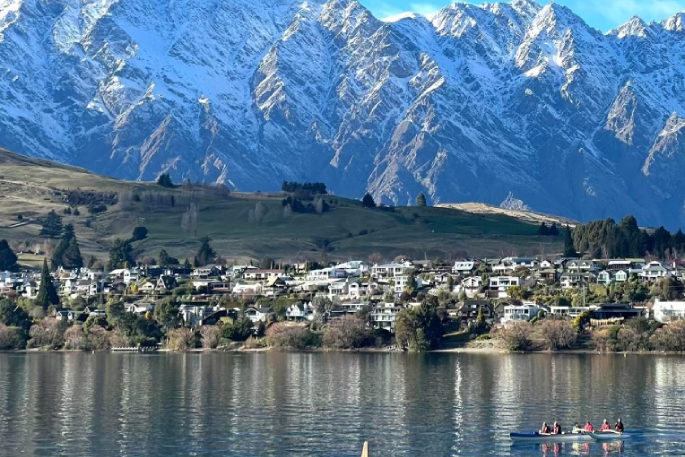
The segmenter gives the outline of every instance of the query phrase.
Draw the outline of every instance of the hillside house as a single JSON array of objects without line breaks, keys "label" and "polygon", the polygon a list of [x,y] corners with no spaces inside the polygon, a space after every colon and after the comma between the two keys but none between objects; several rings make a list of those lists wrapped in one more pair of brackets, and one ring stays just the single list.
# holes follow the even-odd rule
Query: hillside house
[{"label": "hillside house", "polygon": [[530,303],[504,305],[504,316],[500,319],[502,324],[506,324],[513,321],[530,321],[544,311],[544,308],[535,303],[529,302]]},{"label": "hillside house", "polygon": [[656,300],[652,309],[653,316],[655,320],[661,323],[668,323],[677,320],[685,319],[685,301],[664,301],[657,299]]}]

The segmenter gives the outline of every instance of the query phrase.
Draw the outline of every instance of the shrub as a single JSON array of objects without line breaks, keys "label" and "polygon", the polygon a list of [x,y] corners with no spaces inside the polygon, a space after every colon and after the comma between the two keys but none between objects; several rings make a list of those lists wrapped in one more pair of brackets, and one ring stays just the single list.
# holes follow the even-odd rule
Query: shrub
[{"label": "shrub", "polygon": [[215,326],[203,326],[200,331],[202,342],[202,347],[206,349],[216,349],[219,345],[221,336],[221,332],[219,328]]},{"label": "shrub", "polygon": [[323,344],[325,348],[342,349],[356,349],[365,345],[371,337],[371,332],[367,329],[364,321],[354,316],[344,316],[344,317],[330,324],[325,330],[323,336]]},{"label": "shrub", "polygon": [[31,327],[29,334],[31,338],[28,343],[29,347],[47,347],[55,349],[62,348],[64,341],[64,335],[66,328],[66,323],[57,320],[57,319],[48,317]]},{"label": "shrub", "polygon": [[477,337],[476,336],[476,341],[485,341],[492,340],[492,335],[488,334],[484,334]]},{"label": "shrub", "polygon": [[625,327],[620,329],[617,335],[616,350],[628,352],[637,352],[643,350],[650,350],[649,337],[649,332],[641,332],[631,327]]},{"label": "shrub", "polygon": [[88,341],[81,325],[74,325],[66,330],[64,334],[64,339],[65,343],[64,346],[66,349],[79,350],[84,350],[88,349]]},{"label": "shrub", "polygon": [[90,349],[95,350],[99,350],[106,349],[110,347],[110,332],[106,329],[100,326],[92,326],[86,333],[87,338]]},{"label": "shrub", "polygon": [[599,351],[608,351],[612,349],[611,340],[611,333],[610,329],[600,329],[592,332],[592,340],[596,349]]},{"label": "shrub", "polygon": [[650,344],[652,348],[660,351],[679,352],[685,352],[685,321],[679,320],[669,324],[658,330],[650,337]]},{"label": "shrub", "polygon": [[312,332],[309,328],[301,326],[293,326],[280,323],[270,326],[266,333],[269,343],[273,347],[281,349],[298,349],[300,350],[308,348],[321,346],[321,340],[319,335]]},{"label": "shrub", "polygon": [[195,346],[195,335],[193,331],[187,328],[178,328],[180,329],[175,329],[168,332],[166,345],[167,349],[177,352],[182,352],[192,348]]},{"label": "shrub", "polygon": [[513,350],[524,350],[529,348],[531,344],[530,336],[532,331],[532,326],[529,322],[521,321],[516,321],[511,323],[505,328],[499,331],[497,335],[499,339],[505,343],[508,349]]},{"label": "shrub", "polygon": [[546,347],[551,350],[555,350],[571,348],[576,343],[577,337],[577,332],[573,325],[567,321],[557,320],[544,320],[538,324],[538,326]]},{"label": "shrub", "polygon": [[0,323],[0,350],[18,349],[22,349],[26,347],[26,340],[24,336],[25,335],[21,329],[17,327],[11,327]]}]

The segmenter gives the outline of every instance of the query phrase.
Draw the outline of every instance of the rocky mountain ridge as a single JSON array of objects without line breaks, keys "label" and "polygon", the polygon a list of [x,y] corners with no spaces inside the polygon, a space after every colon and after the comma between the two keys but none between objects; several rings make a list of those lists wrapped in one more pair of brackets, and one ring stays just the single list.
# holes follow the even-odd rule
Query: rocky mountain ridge
[{"label": "rocky mountain ridge", "polygon": [[387,202],[406,205],[421,191],[434,203],[477,201],[494,204],[513,199],[534,210],[586,220],[631,213],[649,225],[685,226],[685,90],[685,14],[679,14],[660,23],[646,23],[636,18],[606,35],[590,27],[570,10],[554,3],[544,6],[527,0],[481,5],[454,3],[430,18],[409,16],[395,22],[381,22],[355,0],[52,0],[3,0],[0,11],[0,147],[72,164],[120,178],[150,180],[167,171],[177,180],[220,182],[239,190],[272,190],[284,180],[322,180],[339,195],[359,197],[366,191]]}]

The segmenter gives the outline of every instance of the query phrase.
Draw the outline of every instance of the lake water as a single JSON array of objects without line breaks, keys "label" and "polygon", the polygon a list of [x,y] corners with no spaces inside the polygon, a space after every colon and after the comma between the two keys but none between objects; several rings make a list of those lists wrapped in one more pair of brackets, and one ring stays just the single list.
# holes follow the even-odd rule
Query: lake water
[{"label": "lake water", "polygon": [[[372,456],[488,456],[623,455],[628,456],[685,455],[685,358],[652,356],[428,354],[297,354],[275,353],[233,354],[138,355],[102,354],[0,354],[0,456],[148,456],[358,456],[364,439],[371,442]],[[621,443],[553,446],[511,445],[507,432],[537,429],[543,420],[559,420],[568,428],[573,420],[591,419],[597,426],[604,417],[613,422],[620,414],[632,436]]]}]

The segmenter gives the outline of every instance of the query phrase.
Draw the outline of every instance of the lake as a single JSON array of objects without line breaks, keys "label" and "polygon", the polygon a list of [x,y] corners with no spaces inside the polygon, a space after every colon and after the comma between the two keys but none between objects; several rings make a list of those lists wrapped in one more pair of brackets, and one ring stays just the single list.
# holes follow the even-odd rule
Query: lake
[{"label": "lake", "polygon": [[[488,456],[623,455],[628,456],[685,455],[685,358],[664,356],[445,354],[252,353],[248,354],[221,353],[170,355],[46,353],[38,354],[0,354],[0,454],[8,456],[151,456],[358,456],[364,439],[371,442],[372,456]],[[605,417],[613,422],[620,415],[632,436],[622,442],[571,446],[511,445],[507,432],[538,429],[543,420],[560,420],[565,428],[590,418],[597,427]]]}]

